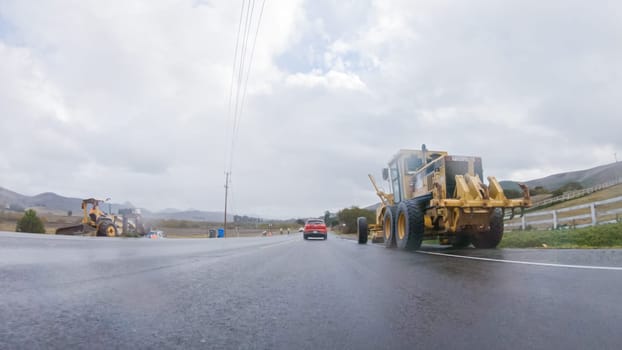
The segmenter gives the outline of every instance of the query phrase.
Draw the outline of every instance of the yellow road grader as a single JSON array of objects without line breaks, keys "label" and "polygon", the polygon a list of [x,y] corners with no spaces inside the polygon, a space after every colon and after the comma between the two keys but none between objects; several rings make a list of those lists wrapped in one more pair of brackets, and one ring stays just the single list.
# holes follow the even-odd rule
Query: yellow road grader
[{"label": "yellow road grader", "polygon": [[370,234],[374,242],[383,242],[388,247],[396,247],[409,250],[419,249],[423,240],[438,239],[440,244],[450,244],[456,247],[465,247],[472,243],[475,248],[495,248],[501,241],[503,234],[503,221],[506,210],[510,210],[513,217],[517,209],[522,216],[524,208],[531,206],[529,191],[525,185],[521,185],[523,196],[519,199],[508,199],[496,178],[489,175],[487,186],[482,183],[483,173],[481,157],[449,155],[446,151],[430,151],[423,145],[421,150],[401,150],[389,161],[388,168],[383,168],[383,179],[389,182],[391,191],[387,194],[379,189],[373,177],[368,175],[382,203],[376,210],[376,224],[368,224],[365,217],[357,218],[358,242],[365,245]]},{"label": "yellow road grader", "polygon": [[122,217],[106,213],[99,209],[99,205],[105,201],[93,198],[83,199],[81,206],[83,212],[83,216],[79,224],[58,228],[55,234],[68,235],[89,235],[113,237],[118,236],[120,232],[124,232],[124,230],[138,231],[139,233],[143,233],[142,224],[132,221],[125,220],[125,225]]}]

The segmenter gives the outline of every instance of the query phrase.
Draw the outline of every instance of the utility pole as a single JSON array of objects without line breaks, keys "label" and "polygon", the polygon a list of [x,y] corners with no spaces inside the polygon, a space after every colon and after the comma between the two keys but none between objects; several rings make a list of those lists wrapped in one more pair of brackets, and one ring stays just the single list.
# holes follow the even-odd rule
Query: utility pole
[{"label": "utility pole", "polygon": [[227,236],[226,232],[227,218],[227,208],[228,192],[228,188],[230,172],[226,172],[226,176],[225,189],[225,197],[224,216],[224,224],[223,226],[224,234],[225,238]]},{"label": "utility pole", "polygon": [[616,151],[615,153],[614,151],[614,156],[616,164],[618,162],[617,155]]}]

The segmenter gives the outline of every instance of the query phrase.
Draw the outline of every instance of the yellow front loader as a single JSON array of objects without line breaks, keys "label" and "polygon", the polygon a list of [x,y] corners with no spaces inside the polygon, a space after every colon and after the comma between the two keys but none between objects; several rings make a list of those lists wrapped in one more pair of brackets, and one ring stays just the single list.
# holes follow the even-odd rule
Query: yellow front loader
[{"label": "yellow front loader", "polygon": [[105,213],[99,209],[99,204],[105,201],[92,198],[82,200],[81,207],[83,211],[83,216],[80,223],[76,225],[68,226],[59,228],[56,230],[56,234],[67,235],[91,235],[112,237],[117,236],[120,230],[121,220],[117,216]]},{"label": "yellow front loader", "polygon": [[443,151],[429,151],[424,144],[421,150],[401,150],[390,160],[388,168],[383,169],[383,179],[389,182],[391,193],[385,193],[378,188],[373,177],[369,175],[371,181],[382,202],[376,211],[376,223],[368,225],[365,218],[358,218],[359,243],[365,244],[370,233],[374,242],[384,241],[386,246],[407,249],[419,249],[423,240],[438,239],[441,244],[450,244],[456,247],[464,247],[472,244],[477,248],[495,248],[503,237],[503,218],[506,210],[510,210],[512,217],[518,208],[522,216],[524,208],[529,207],[531,203],[528,188],[522,184],[523,197],[519,199],[507,199],[501,186],[494,176],[488,176],[488,186],[482,182],[483,174],[481,158],[469,156],[452,156]]}]

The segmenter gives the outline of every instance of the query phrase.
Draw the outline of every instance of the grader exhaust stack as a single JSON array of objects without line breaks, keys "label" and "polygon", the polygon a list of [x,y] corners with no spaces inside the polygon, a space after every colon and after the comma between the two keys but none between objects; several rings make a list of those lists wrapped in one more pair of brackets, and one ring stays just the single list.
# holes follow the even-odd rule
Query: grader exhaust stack
[{"label": "grader exhaust stack", "polygon": [[482,182],[483,174],[481,158],[469,156],[452,156],[443,151],[430,151],[423,145],[422,150],[401,150],[390,160],[388,169],[383,169],[383,178],[389,182],[391,193],[386,193],[380,190],[370,174],[369,177],[381,203],[376,212],[376,223],[368,225],[364,218],[359,218],[359,243],[366,243],[370,232],[374,241],[384,241],[388,247],[396,246],[405,249],[418,249],[424,239],[439,239],[441,244],[451,244],[456,247],[464,247],[472,244],[477,248],[495,248],[499,243],[503,235],[503,216],[506,209],[511,210],[513,215],[515,209],[523,210],[531,205],[528,187],[521,185],[523,197],[519,199],[507,199],[501,186],[494,176],[488,176],[488,186]]}]

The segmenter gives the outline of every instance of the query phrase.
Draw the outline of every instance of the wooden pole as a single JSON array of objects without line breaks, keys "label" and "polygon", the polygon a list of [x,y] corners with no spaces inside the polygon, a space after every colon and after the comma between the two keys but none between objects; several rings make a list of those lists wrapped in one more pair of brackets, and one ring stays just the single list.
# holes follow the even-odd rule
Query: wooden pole
[{"label": "wooden pole", "polygon": [[228,190],[228,186],[230,172],[226,172],[226,178],[225,187],[225,196],[224,215],[224,225],[223,223],[224,237],[228,236],[227,235],[226,233],[227,221],[227,210]]}]

